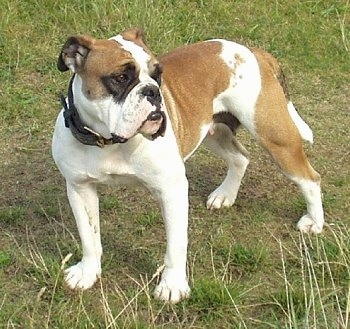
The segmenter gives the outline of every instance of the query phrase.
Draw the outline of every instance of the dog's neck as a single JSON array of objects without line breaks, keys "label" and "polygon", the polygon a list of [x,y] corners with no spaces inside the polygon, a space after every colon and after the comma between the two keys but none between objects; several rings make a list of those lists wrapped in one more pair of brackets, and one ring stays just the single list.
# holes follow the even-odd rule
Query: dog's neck
[{"label": "dog's neck", "polygon": [[63,95],[60,96],[60,100],[62,105],[64,109],[64,116],[65,126],[70,129],[73,136],[81,143],[86,145],[97,146],[102,148],[106,145],[125,142],[118,137],[112,134],[111,138],[105,138],[99,133],[90,128],[82,121],[80,117],[77,109],[74,103],[73,86],[72,88],[75,75],[73,75],[70,81],[68,89],[68,104]]}]

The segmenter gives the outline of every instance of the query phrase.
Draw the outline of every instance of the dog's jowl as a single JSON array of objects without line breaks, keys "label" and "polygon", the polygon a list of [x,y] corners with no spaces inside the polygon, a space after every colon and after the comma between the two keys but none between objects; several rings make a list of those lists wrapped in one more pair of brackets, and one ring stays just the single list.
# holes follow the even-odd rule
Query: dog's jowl
[{"label": "dog's jowl", "polygon": [[312,132],[296,111],[289,98],[283,73],[277,62],[271,55],[260,49],[248,48],[231,41],[216,39],[185,46],[167,54],[156,58],[146,45],[141,30],[133,29],[107,40],[99,40],[86,36],[69,37],[63,47],[58,59],[58,70],[73,72],[68,89],[68,98],[62,99],[63,109],[57,118],[52,147],[54,160],[66,180],[68,198],[76,221],[82,244],[83,257],[80,262],[66,270],[66,281],[69,287],[84,289],[91,287],[101,274],[101,261],[102,251],[99,220],[99,202],[96,190],[98,184],[126,184],[138,182],[146,186],[159,201],[165,225],[167,241],[164,268],[160,282],[155,291],[156,298],[176,302],[189,296],[190,290],[186,275],[188,208],[188,184],[185,174],[184,162],[202,142],[226,161],[228,169],[226,178],[208,197],[207,208],[214,209],[233,206],[249,160],[247,152],[236,138],[236,130],[241,125],[249,131],[263,148],[268,152],[286,176],[299,187],[306,201],[307,207],[306,213],[298,222],[297,226],[300,231],[317,233],[321,232],[324,222],[319,175],[311,166],[302,148],[302,139],[312,142],[313,138]]}]

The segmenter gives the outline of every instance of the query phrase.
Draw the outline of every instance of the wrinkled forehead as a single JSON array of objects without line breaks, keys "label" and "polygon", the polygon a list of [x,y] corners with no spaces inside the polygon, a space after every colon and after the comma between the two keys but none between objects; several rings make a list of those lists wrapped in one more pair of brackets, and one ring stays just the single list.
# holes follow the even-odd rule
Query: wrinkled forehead
[{"label": "wrinkled forehead", "polygon": [[149,68],[150,65],[153,60],[152,56],[141,46],[131,41],[124,39],[120,34],[109,39],[110,40],[117,42],[123,50],[130,54],[139,67],[141,72],[148,72]]},{"label": "wrinkled forehead", "polygon": [[85,71],[92,75],[107,75],[120,70],[131,65],[141,74],[143,73],[148,74],[152,69],[156,61],[155,58],[142,47],[131,41],[125,40],[120,34],[108,40],[95,40],[93,47],[88,56],[85,66]]},{"label": "wrinkled forehead", "polygon": [[118,70],[122,67],[129,64],[137,65],[132,55],[128,52],[124,50],[115,42],[107,40],[95,40],[88,55],[84,64],[82,74],[87,74],[92,76],[97,75],[106,75]]}]

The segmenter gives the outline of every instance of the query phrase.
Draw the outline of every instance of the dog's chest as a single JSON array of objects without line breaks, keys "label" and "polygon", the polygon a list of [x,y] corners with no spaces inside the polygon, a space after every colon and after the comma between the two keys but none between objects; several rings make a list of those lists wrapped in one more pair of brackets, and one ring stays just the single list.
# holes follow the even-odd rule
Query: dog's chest
[{"label": "dog's chest", "polygon": [[97,152],[96,156],[90,154],[90,159],[87,166],[87,174],[90,178],[95,180],[99,183],[106,184],[133,184],[137,182],[137,178],[135,172],[129,159],[121,152],[119,152],[112,147],[110,150],[105,149],[99,150],[101,152]]}]

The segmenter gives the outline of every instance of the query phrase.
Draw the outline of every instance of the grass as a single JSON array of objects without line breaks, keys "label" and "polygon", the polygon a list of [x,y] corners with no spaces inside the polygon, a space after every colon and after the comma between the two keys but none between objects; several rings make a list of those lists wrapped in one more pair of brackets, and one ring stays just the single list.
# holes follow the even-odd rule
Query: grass
[{"label": "grass", "polygon": [[[349,255],[350,235],[349,88],[349,31],[350,8],[348,0],[272,1],[164,1],[156,0],[112,1],[0,0],[2,10],[0,14],[0,166],[1,178],[0,201],[0,328],[209,328],[348,328],[350,319],[350,259]],[[101,188],[101,222],[104,251],[102,280],[87,292],[71,292],[63,283],[63,269],[77,261],[82,253],[76,227],[66,198],[64,182],[51,160],[50,145],[54,122],[59,109],[58,94],[67,89],[68,75],[57,72],[56,62],[61,46],[69,34],[86,33],[99,37],[109,37],[131,26],[141,26],[146,32],[149,45],[158,55],[183,44],[215,37],[222,37],[265,48],[279,58],[288,77],[292,99],[314,131],[316,145],[307,148],[308,157],[323,177],[323,194],[327,225],[321,236],[302,236],[295,229],[295,223],[306,207],[297,190],[276,169],[270,160],[244,131],[240,131],[240,138],[251,153],[251,162],[236,203],[232,209],[210,212],[205,209],[205,198],[225,176],[224,164],[203,148],[188,162],[187,169],[190,185],[190,213],[188,270],[192,292],[192,298],[175,306],[161,303],[153,299],[152,294],[161,269],[165,242],[165,235],[158,206],[145,190]]]}]

